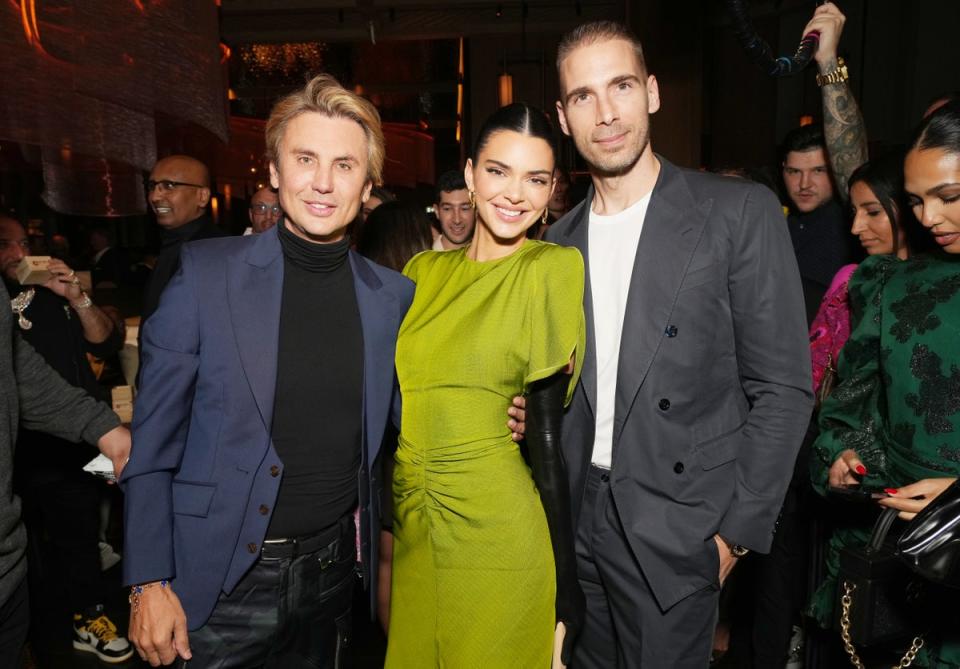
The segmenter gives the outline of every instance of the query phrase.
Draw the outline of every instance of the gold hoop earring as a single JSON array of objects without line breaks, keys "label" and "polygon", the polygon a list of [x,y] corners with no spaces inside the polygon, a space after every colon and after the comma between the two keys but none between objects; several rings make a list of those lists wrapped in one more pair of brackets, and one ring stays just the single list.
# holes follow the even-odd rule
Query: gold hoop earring
[{"label": "gold hoop earring", "polygon": [[475,192],[472,190],[468,190],[468,197],[470,202],[471,208],[476,209],[476,199]]},{"label": "gold hoop earring", "polygon": [[549,209],[545,208],[541,217],[541,224],[543,225],[547,225],[547,222],[549,213]]}]

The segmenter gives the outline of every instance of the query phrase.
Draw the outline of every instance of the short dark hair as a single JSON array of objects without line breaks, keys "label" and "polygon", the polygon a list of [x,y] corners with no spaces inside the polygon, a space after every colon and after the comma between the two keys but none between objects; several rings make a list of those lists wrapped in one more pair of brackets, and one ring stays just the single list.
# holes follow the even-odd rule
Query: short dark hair
[{"label": "short dark hair", "polygon": [[916,220],[905,198],[903,173],[904,155],[898,151],[863,164],[852,173],[848,181],[848,186],[851,190],[856,183],[863,183],[868,187],[877,199],[889,220],[893,231],[894,253],[898,251],[898,231],[902,230],[908,252],[912,254],[931,251],[936,247],[931,236]]},{"label": "short dark hair", "polygon": [[556,68],[559,72],[563,60],[568,57],[573,50],[583,46],[588,46],[596,43],[619,39],[623,40],[629,43],[633,49],[638,60],[642,73],[647,71],[645,58],[640,40],[629,28],[618,22],[607,20],[599,20],[583,24],[566,33],[562,38],[557,48]]},{"label": "short dark hair", "polygon": [[940,149],[952,154],[960,154],[960,101],[951,101],[941,107],[924,119],[915,130],[909,145],[909,150],[917,150]]},{"label": "short dark hair", "polygon": [[788,153],[793,152],[804,152],[820,148],[825,150],[825,141],[822,126],[819,124],[810,124],[793,129],[786,134],[780,148],[780,154],[781,162],[785,162]]},{"label": "short dark hair", "polygon": [[379,199],[381,203],[394,202],[397,198],[392,192],[380,186],[374,185],[371,190],[370,196]]},{"label": "short dark hair", "polygon": [[431,223],[424,212],[416,205],[395,201],[384,203],[371,212],[360,231],[357,250],[362,255],[381,265],[400,272],[412,257],[421,251],[429,249],[432,243]]},{"label": "short dark hair", "polygon": [[505,130],[517,132],[522,135],[540,138],[546,141],[555,157],[553,129],[548,118],[544,112],[525,103],[518,102],[500,108],[489,117],[481,127],[475,143],[472,157],[475,162],[478,156],[493,134]]},{"label": "short dark hair", "polygon": [[437,181],[435,189],[434,203],[439,203],[441,198],[441,194],[445,192],[450,192],[458,190],[466,190],[467,186],[465,181],[463,172],[456,170],[450,170],[440,175]]}]

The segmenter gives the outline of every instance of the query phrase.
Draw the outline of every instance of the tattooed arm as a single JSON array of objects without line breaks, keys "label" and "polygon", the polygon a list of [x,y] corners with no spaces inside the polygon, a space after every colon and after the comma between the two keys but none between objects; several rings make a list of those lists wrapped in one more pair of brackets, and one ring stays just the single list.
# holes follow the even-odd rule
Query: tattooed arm
[{"label": "tattooed arm", "polygon": [[[847,81],[835,84],[827,84],[821,88],[823,104],[823,123],[826,148],[837,187],[836,191],[844,201],[848,200],[847,181],[854,170],[868,160],[866,127],[860,110]],[[813,19],[804,28],[804,35],[811,30],[820,30],[820,42],[814,57],[820,73],[825,74],[838,68],[837,49],[845,18],[835,4],[828,2],[816,9]]]}]

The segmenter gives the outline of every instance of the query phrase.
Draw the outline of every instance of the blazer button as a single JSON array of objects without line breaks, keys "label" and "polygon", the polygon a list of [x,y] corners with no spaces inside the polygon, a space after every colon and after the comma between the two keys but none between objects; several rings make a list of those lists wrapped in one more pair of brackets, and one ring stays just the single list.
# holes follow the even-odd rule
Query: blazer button
[{"label": "blazer button", "polygon": [[260,505],[259,510],[260,514],[263,515],[267,515],[269,512],[269,508],[265,505]]},{"label": "blazer button", "polygon": [[280,469],[277,465],[273,465],[270,469],[270,473],[272,477],[277,477],[280,473]]},{"label": "blazer button", "polygon": [[673,469],[676,474],[682,474],[684,471],[684,465],[682,462],[678,462],[674,465]]},{"label": "blazer button", "polygon": [[253,543],[249,543],[247,546],[248,551],[253,554],[257,552],[257,544]]},{"label": "blazer button", "polygon": [[658,406],[660,410],[665,411],[669,410],[671,405],[670,401],[666,397],[659,400]]},{"label": "blazer button", "polygon": [[674,325],[669,325],[665,331],[666,336],[670,338],[676,337],[678,332],[678,328]]}]

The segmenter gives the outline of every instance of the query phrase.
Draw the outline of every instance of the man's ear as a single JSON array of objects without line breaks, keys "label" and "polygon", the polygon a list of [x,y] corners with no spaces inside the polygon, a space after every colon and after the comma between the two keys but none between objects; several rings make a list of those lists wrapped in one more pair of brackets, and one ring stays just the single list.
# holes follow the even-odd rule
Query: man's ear
[{"label": "man's ear", "polygon": [[207,186],[202,188],[198,189],[199,203],[201,209],[205,208],[209,204],[211,197],[211,191]]},{"label": "man's ear", "polygon": [[361,196],[361,203],[366,203],[370,197],[373,185],[372,181],[368,179],[362,191]]},{"label": "man's ear", "polygon": [[570,136],[570,133],[568,128],[562,103],[559,99],[555,103],[555,105],[558,116],[559,123],[562,130],[565,135]]},{"label": "man's ear", "polygon": [[649,115],[659,111],[661,103],[658,83],[656,77],[653,75],[649,75],[647,79],[648,111]]},{"label": "man's ear", "polygon": [[279,190],[279,173],[277,168],[274,162],[270,160],[269,165],[270,180],[271,186],[274,190]]}]

